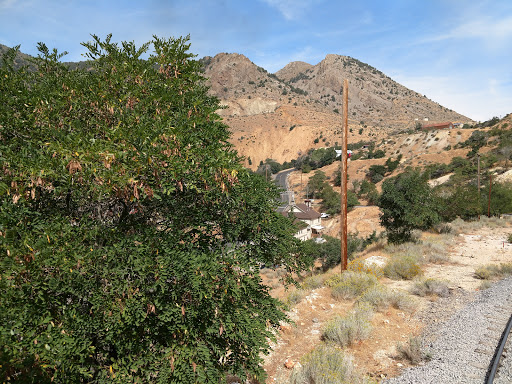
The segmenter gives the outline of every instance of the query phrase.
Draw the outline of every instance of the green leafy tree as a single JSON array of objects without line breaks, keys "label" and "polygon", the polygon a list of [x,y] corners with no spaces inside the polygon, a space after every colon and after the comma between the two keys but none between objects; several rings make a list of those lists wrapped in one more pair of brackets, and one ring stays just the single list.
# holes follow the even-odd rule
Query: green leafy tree
[{"label": "green leafy tree", "polygon": [[322,191],[328,183],[326,181],[326,176],[324,172],[319,170],[318,170],[309,178],[308,185],[308,193],[310,197],[319,198],[321,198],[321,195]]},{"label": "green leafy tree", "polygon": [[382,211],[380,219],[381,225],[385,227],[387,232],[388,241],[392,243],[401,243],[411,240],[411,234],[413,229],[428,229],[440,221],[439,210],[439,204],[434,194],[427,181],[427,176],[421,173],[417,170],[411,170],[390,179],[384,181],[382,187],[382,192],[378,200],[378,205]]},{"label": "green leafy tree", "polygon": [[371,182],[375,184],[383,179],[386,173],[386,166],[384,165],[380,165],[374,164],[369,167],[368,174],[367,174],[371,181]]},{"label": "green leafy tree", "polygon": [[440,214],[443,220],[449,222],[459,217],[465,220],[475,219],[482,211],[482,206],[481,202],[484,197],[481,193],[480,201],[477,186],[475,185],[467,183],[462,183],[454,186],[445,186],[441,185],[434,190],[435,194],[439,196],[440,208]]},{"label": "green leafy tree", "polygon": [[104,41],[93,35],[93,42],[82,44],[87,48],[92,70],[70,70],[59,62],[61,55],[40,43],[34,71],[12,70],[15,49],[5,56],[0,75],[0,382],[61,383],[218,383],[228,374],[262,378],[261,354],[269,351],[268,339],[279,322],[285,318],[278,301],[272,298],[259,277],[259,264],[284,265],[290,273],[304,267],[296,252],[297,242],[291,221],[275,212],[276,188],[242,167],[241,160],[228,142],[230,132],[215,111],[219,109],[219,100],[209,95],[199,64],[189,50],[188,38],[155,39],[139,48],[129,42],[114,44],[109,35]]}]

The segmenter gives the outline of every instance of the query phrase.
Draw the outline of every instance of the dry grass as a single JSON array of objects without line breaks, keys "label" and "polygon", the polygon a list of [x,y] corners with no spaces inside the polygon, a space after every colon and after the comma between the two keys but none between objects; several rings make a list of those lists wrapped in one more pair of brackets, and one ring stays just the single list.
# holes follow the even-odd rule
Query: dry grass
[{"label": "dry grass", "polygon": [[416,365],[425,359],[425,355],[422,350],[421,345],[421,341],[419,337],[410,337],[406,343],[398,343],[397,346],[398,358],[408,360],[411,364]]},{"label": "dry grass", "polygon": [[322,336],[324,340],[335,343],[341,347],[346,347],[352,345],[354,342],[365,339],[371,334],[371,323],[370,321],[373,315],[373,309],[368,303],[359,303],[346,317],[338,316],[329,321],[326,325],[322,333]]},{"label": "dry grass", "polygon": [[501,279],[506,277],[512,275],[512,263],[503,263],[498,265],[494,264],[489,264],[484,266],[478,267],[475,271],[475,276],[480,279],[484,280]]},{"label": "dry grass", "polygon": [[360,272],[346,271],[339,275],[334,275],[325,282],[327,286],[331,287],[331,296],[337,300],[344,299],[353,299],[359,296],[372,286],[378,283],[377,277],[373,275]]},{"label": "dry grass", "polygon": [[320,275],[313,275],[306,278],[304,280],[301,285],[302,289],[307,290],[311,290],[319,288],[323,286],[326,278],[326,276],[322,274],[318,274]]},{"label": "dry grass", "polygon": [[459,218],[454,220],[450,224],[454,231],[454,232],[458,234],[463,233],[468,233],[485,227],[490,228],[497,228],[509,226],[508,225],[507,221],[494,216],[489,218],[486,216],[482,215],[479,220],[469,221],[465,221]]},{"label": "dry grass", "polygon": [[398,245],[388,245],[385,250],[393,256],[408,256],[414,259],[418,264],[429,263],[439,264],[449,262],[450,259],[448,250],[454,241],[454,235],[441,235],[434,238],[429,238],[420,242],[410,242]]},{"label": "dry grass", "polygon": [[384,275],[389,278],[395,280],[410,280],[422,273],[420,266],[417,260],[414,256],[408,255],[401,255],[393,255],[384,268]]},{"label": "dry grass", "polygon": [[447,297],[450,293],[447,282],[431,278],[416,281],[414,285],[411,287],[410,292],[415,295],[422,297],[428,296],[432,296]]},{"label": "dry grass", "polygon": [[383,268],[378,266],[375,264],[367,265],[365,264],[365,260],[363,259],[358,258],[353,260],[349,263],[348,264],[347,269],[350,271],[356,272],[360,272],[372,275],[378,278],[382,277],[383,275]]},{"label": "dry grass", "polygon": [[301,289],[295,289],[289,293],[285,301],[285,303],[288,307],[292,307],[296,305],[301,302],[306,295],[306,291],[305,291]]},{"label": "dry grass", "polygon": [[417,302],[409,295],[404,292],[393,290],[381,285],[376,285],[366,291],[357,301],[361,303],[367,303],[373,307],[376,310],[380,312],[384,311],[391,306],[392,307],[408,312],[414,312],[417,307]]},{"label": "dry grass", "polygon": [[289,382],[291,384],[370,384],[375,382],[370,379],[360,376],[354,368],[353,357],[331,345],[322,344],[301,359],[301,366],[293,370]]}]

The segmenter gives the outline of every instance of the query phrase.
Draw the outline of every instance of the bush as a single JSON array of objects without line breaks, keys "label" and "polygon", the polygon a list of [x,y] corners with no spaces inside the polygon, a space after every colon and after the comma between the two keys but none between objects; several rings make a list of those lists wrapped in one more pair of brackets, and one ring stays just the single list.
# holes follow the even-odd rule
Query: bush
[{"label": "bush", "polygon": [[[328,236],[323,236],[326,242],[321,244],[316,243],[312,240],[309,240],[302,243],[304,255],[304,259],[320,260],[322,265],[321,270],[325,271],[336,266],[341,263],[341,239]],[[350,234],[347,239],[347,251],[349,261],[353,258],[354,253],[360,250],[363,244],[363,240],[354,235]]]},{"label": "bush", "polygon": [[416,365],[423,361],[425,355],[422,350],[420,337],[409,337],[409,340],[405,343],[398,343],[397,346],[398,357],[405,360],[408,360],[411,364]]},{"label": "bush", "polygon": [[41,58],[35,59],[36,71],[11,70],[16,52],[10,50],[0,68],[0,266],[0,382],[10,378],[20,383],[157,383],[218,383],[228,374],[264,378],[260,355],[268,351],[273,328],[286,318],[280,303],[271,296],[259,277],[259,264],[280,265],[300,271],[294,228],[291,221],[274,211],[278,189],[244,168],[229,142],[230,131],[217,114],[219,99],[211,97],[200,65],[189,51],[188,38],[152,39],[153,52],[146,55],[150,43],[138,48],[132,43],[113,44],[109,35],[104,41],[93,35],[93,42],[85,43],[92,70],[70,70],[59,61],[61,55],[40,43]]},{"label": "bush", "polygon": [[327,285],[331,287],[331,296],[336,299],[352,299],[361,295],[370,287],[378,283],[377,278],[373,275],[359,272],[345,271],[340,275],[336,275],[329,279]]},{"label": "bush", "polygon": [[399,243],[410,241],[412,234],[412,230],[417,229],[425,230],[440,222],[439,209],[438,203],[427,181],[426,175],[422,174],[418,171],[410,171],[386,180],[382,186],[382,192],[379,198],[378,205],[382,212],[380,219],[381,225],[386,228],[389,243]]},{"label": "bush", "polygon": [[355,272],[363,273],[375,276],[377,278],[383,277],[383,268],[378,266],[375,264],[366,265],[365,260],[359,258],[355,259],[348,263],[347,270]]},{"label": "bush", "polygon": [[434,230],[439,234],[449,234],[453,233],[453,229],[451,225],[448,223],[441,223],[435,226],[434,225]]},{"label": "bush", "polygon": [[512,263],[503,263],[498,265],[494,264],[489,264],[484,266],[478,267],[475,271],[475,276],[480,279],[486,280],[493,279],[500,279],[512,275]]},{"label": "bush", "polygon": [[346,347],[351,345],[355,342],[365,339],[370,335],[371,331],[371,323],[370,323],[373,313],[372,307],[365,303],[360,303],[345,317],[337,316],[328,322],[322,332],[322,336],[325,340],[333,342],[342,347]]},{"label": "bush", "polygon": [[306,292],[302,289],[296,289],[292,291],[288,294],[288,295],[285,302],[288,308],[290,308],[298,304],[302,301],[306,294]]},{"label": "bush", "polygon": [[301,359],[301,367],[293,369],[290,379],[290,384],[370,384],[371,381],[360,376],[355,370],[353,363],[353,358],[349,355],[333,346],[322,344],[316,348]]},{"label": "bush", "polygon": [[303,281],[301,285],[303,289],[308,290],[316,289],[322,287],[324,283],[324,278],[326,278],[322,275],[315,275],[308,277]]},{"label": "bush", "polygon": [[450,293],[448,286],[446,282],[430,278],[428,279],[420,280],[416,282],[410,291],[411,293],[421,297],[427,296],[431,296],[448,297]]},{"label": "bush", "polygon": [[391,290],[384,286],[380,285],[375,285],[366,291],[358,300],[358,302],[370,304],[375,310],[382,312],[391,306],[398,309],[409,312],[413,312],[417,306],[416,302],[408,295],[401,291]]},{"label": "bush", "polygon": [[410,280],[417,276],[421,274],[421,270],[415,258],[410,256],[392,256],[384,268],[384,275],[390,279],[399,280]]}]

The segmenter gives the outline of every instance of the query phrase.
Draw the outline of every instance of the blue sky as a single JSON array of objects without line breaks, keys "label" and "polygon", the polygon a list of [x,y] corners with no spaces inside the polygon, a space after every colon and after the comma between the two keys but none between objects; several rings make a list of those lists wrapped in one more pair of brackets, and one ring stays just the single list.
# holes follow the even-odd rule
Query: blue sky
[{"label": "blue sky", "polygon": [[79,43],[91,40],[91,33],[103,38],[111,32],[115,41],[134,41],[139,44],[150,40],[154,34],[163,37],[191,35],[191,51],[201,57],[222,52],[240,53],[270,72],[275,72],[290,62],[298,60],[316,64],[330,53],[350,56],[372,65],[393,79],[443,105],[476,120],[483,121],[495,116],[501,117],[512,112],[512,0],[357,0],[174,0],[122,1],[96,0],[0,0],[0,43],[10,46],[21,44],[22,53],[36,54],[36,44],[40,41],[61,51],[69,51],[64,61],[79,61],[85,50]]}]

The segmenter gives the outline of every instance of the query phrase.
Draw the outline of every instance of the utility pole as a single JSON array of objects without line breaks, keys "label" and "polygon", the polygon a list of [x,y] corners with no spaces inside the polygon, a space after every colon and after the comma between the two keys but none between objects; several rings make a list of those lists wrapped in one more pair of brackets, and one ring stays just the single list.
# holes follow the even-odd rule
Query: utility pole
[{"label": "utility pole", "polygon": [[492,174],[490,174],[489,184],[489,188],[488,205],[488,217],[490,218],[491,199],[492,179]]},{"label": "utility pole", "polygon": [[347,150],[348,128],[348,80],[344,78],[343,89],[343,118],[341,158],[341,202],[341,270],[343,271],[347,269],[347,188]]},{"label": "utility pole", "polygon": [[478,202],[479,206],[478,211],[478,220],[480,221],[481,200],[480,191],[480,154],[477,154],[478,162],[478,173],[477,180],[478,198]]}]

